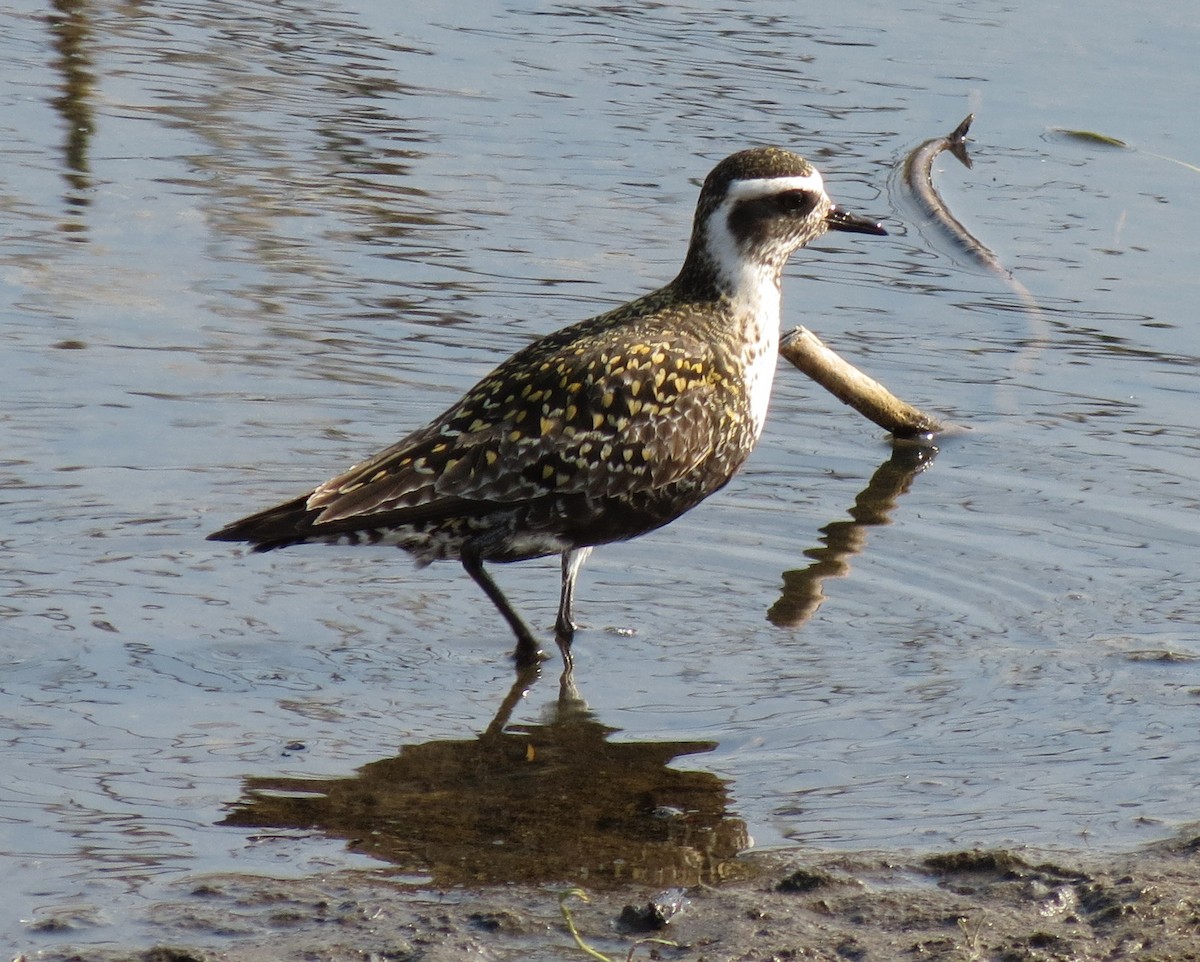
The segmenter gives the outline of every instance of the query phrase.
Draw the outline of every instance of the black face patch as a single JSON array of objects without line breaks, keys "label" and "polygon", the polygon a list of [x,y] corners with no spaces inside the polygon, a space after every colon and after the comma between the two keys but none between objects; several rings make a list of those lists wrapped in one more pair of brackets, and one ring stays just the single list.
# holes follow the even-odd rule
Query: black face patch
[{"label": "black face patch", "polygon": [[798,189],[780,193],[773,198],[780,213],[805,218],[814,211],[820,201],[817,193],[807,190]]},{"label": "black face patch", "polygon": [[727,222],[732,235],[743,245],[755,245],[765,243],[773,232],[773,225],[781,220],[800,220],[810,215],[820,203],[818,192],[796,189],[738,202],[729,213]]}]

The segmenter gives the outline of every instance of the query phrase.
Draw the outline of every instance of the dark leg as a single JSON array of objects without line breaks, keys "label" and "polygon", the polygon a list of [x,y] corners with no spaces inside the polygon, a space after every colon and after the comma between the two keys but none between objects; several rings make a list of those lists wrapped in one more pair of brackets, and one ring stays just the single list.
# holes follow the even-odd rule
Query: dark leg
[{"label": "dark leg", "polygon": [[461,561],[466,571],[483,590],[510,626],[517,638],[517,643],[513,656],[519,668],[538,664],[544,656],[532,634],[495,583],[484,569],[478,550],[468,542],[461,548]]},{"label": "dark leg", "polygon": [[562,554],[562,584],[559,610],[556,621],[556,639],[566,665],[569,669],[571,663],[570,647],[576,627],[573,616],[573,604],[575,585],[579,572],[593,549],[590,546],[568,550]]}]

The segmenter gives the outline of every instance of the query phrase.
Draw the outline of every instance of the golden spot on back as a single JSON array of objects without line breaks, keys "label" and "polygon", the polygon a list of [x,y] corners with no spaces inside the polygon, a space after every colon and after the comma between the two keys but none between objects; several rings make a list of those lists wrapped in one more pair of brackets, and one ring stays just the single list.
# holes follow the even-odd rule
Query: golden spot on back
[{"label": "golden spot on back", "polygon": [[555,468],[550,465],[544,465],[542,473],[542,480],[549,480],[555,473]]},{"label": "golden spot on back", "polygon": [[497,462],[498,458],[497,452],[490,450],[486,450],[484,453],[484,457],[488,465],[491,466]]},{"label": "golden spot on back", "polygon": [[641,410],[644,404],[640,401],[632,398],[628,403],[628,408],[630,416],[636,416]]},{"label": "golden spot on back", "polygon": [[542,435],[544,436],[551,433],[555,426],[555,422],[552,418],[542,417],[540,421],[540,430]]},{"label": "golden spot on back", "polygon": [[593,429],[599,429],[603,424],[605,420],[605,415],[598,413],[593,413],[592,417]]},{"label": "golden spot on back", "polygon": [[658,366],[663,364],[665,360],[665,354],[660,351],[651,355],[651,361],[653,365]]},{"label": "golden spot on back", "polygon": [[565,420],[570,421],[574,420],[578,412],[577,406],[573,404],[568,404],[564,410],[564,416]]},{"label": "golden spot on back", "polygon": [[601,405],[605,408],[609,408],[613,405],[615,397],[613,391],[606,391],[601,398]]},{"label": "golden spot on back", "polygon": [[635,379],[629,383],[629,390],[632,396],[636,397],[640,391],[642,386],[641,381]]},{"label": "golden spot on back", "polygon": [[522,430],[514,430],[509,433],[508,437],[509,441],[514,442],[519,442],[524,436]]},{"label": "golden spot on back", "polygon": [[681,376],[677,376],[674,380],[676,390],[681,393],[686,389],[689,383],[687,379]]}]

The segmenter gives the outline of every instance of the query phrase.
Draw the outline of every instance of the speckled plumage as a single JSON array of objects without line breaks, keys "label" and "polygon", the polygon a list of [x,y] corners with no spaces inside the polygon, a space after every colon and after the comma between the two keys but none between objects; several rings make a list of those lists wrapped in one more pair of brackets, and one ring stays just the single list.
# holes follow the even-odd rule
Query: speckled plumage
[{"label": "speckled plumage", "polygon": [[484,561],[508,562],[562,553],[564,574],[556,636],[568,660],[574,578],[592,546],[627,539],[665,525],[723,486],[744,462],[762,430],[779,337],[779,280],[788,254],[831,227],[877,233],[883,230],[833,209],[815,170],[799,156],[773,147],[737,153],[714,168],[701,191],[689,251],[681,272],[671,284],[621,307],[541,338],[510,357],[432,423],[299,498],[243,519],[209,537],[218,540],[250,541],[260,551],[308,541],[395,543],[424,563],[443,558],[459,559],[496,605],[518,637],[517,662],[531,663],[541,656],[530,632],[483,568]]}]

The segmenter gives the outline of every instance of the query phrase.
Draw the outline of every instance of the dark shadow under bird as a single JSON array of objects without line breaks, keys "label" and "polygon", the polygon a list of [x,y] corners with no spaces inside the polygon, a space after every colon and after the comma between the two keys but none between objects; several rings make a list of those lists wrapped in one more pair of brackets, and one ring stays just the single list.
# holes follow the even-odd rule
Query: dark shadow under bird
[{"label": "dark shadow under bird", "polygon": [[433,422],[302,496],[239,520],[209,536],[211,540],[250,542],[258,552],[309,542],[397,545],[423,563],[457,558],[515,632],[517,665],[535,664],[542,656],[535,638],[484,567],[485,562],[510,562],[560,554],[563,579],[555,634],[567,665],[575,626],[572,610],[576,576],[594,546],[639,536],[672,521],[724,486],[747,458],[762,431],[775,367],[780,330],[780,279],[788,256],[829,229],[872,234],[886,233],[878,224],[834,207],[815,168],[796,154],[777,148],[757,148],[728,156],[709,174],[700,193],[688,252],[679,275],[666,286],[615,309],[538,339],[506,360]]}]

